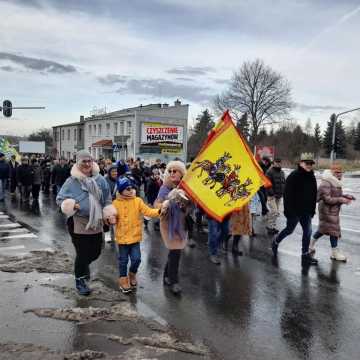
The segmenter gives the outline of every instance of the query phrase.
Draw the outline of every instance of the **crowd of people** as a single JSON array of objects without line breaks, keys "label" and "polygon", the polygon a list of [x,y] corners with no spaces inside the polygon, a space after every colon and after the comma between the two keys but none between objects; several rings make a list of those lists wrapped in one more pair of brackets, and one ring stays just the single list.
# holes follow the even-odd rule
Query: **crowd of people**
[{"label": "crowd of people", "polygon": [[[121,160],[117,162],[112,159],[100,159],[96,162],[88,151],[82,150],[77,153],[76,160],[69,161],[62,158],[56,160],[46,157],[22,157],[19,164],[13,156],[8,162],[0,152],[0,201],[4,200],[6,187],[14,197],[18,188],[21,201],[29,201],[31,193],[34,201],[38,201],[40,189],[46,194],[56,194],[56,201],[67,218],[67,227],[76,251],[75,266],[75,286],[81,296],[90,294],[90,264],[100,256],[105,232],[109,230],[117,248],[119,270],[118,287],[125,294],[137,288],[137,274],[141,261],[140,243],[142,239],[143,226],[147,228],[151,220],[154,231],[158,231],[168,251],[168,257],[164,268],[163,283],[176,295],[181,293],[179,270],[182,251],[186,246],[195,247],[194,235],[202,233],[207,223],[208,249],[210,263],[221,265],[221,251],[231,251],[234,256],[243,256],[240,247],[242,236],[256,236],[254,223],[260,218],[264,223],[267,233],[272,239],[271,247],[274,259],[278,258],[278,248],[282,241],[293,232],[299,222],[303,230],[301,256],[302,266],[316,265],[318,261],[315,256],[317,240],[324,235],[330,236],[331,252],[330,259],[337,261],[346,261],[346,256],[339,251],[338,244],[341,234],[339,213],[342,205],[351,203],[355,199],[352,195],[343,194],[341,181],[343,168],[337,163],[324,172],[319,187],[313,171],[314,163],[313,155],[308,153],[302,154],[297,167],[286,179],[279,157],[272,161],[265,156],[259,163],[271,183],[270,187],[262,187],[243,208],[233,212],[220,222],[207,216],[178,186],[188,169],[181,160],[176,159],[166,164],[159,159],[153,164],[139,159]],[[280,232],[277,223],[283,203],[286,227]],[[313,236],[311,224],[318,204],[319,226]]]}]

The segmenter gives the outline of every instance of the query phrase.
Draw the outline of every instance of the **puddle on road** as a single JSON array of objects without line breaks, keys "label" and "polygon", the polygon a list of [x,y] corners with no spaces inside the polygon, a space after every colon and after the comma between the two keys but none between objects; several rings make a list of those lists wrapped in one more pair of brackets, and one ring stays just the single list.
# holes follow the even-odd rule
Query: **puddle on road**
[{"label": "puddle on road", "polygon": [[0,271],[9,272],[19,272],[28,273],[34,271],[42,273],[73,273],[73,262],[70,256],[64,252],[56,251],[43,251],[39,250],[37,251],[31,251],[29,255],[26,255],[21,257],[17,256],[13,257],[0,257]]}]

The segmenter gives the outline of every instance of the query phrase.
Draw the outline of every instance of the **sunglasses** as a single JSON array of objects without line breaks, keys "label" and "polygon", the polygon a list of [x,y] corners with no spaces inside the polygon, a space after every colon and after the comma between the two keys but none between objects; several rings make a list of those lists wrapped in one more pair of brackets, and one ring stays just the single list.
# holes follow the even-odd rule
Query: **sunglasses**
[{"label": "sunglasses", "polygon": [[177,171],[179,170],[168,170],[169,175],[170,174],[179,172]]},{"label": "sunglasses", "polygon": [[314,166],[312,165],[316,164],[312,161],[304,161],[306,165]]}]

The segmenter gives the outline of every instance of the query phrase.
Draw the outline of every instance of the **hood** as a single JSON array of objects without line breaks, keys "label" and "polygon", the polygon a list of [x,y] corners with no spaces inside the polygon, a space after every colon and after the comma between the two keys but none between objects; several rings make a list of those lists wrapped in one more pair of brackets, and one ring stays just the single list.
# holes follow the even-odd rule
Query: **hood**
[{"label": "hood", "polygon": [[[77,164],[74,164],[72,167],[71,172],[71,176],[79,180],[84,179],[86,176],[79,169]],[[94,177],[98,175],[100,170],[98,165],[94,162],[93,163],[92,172],[92,176],[94,176]]]},{"label": "hood", "polygon": [[331,170],[325,170],[322,175],[321,178],[324,182],[325,181],[329,182],[332,186],[337,187],[342,187],[342,183],[341,180],[337,179],[332,173]]}]

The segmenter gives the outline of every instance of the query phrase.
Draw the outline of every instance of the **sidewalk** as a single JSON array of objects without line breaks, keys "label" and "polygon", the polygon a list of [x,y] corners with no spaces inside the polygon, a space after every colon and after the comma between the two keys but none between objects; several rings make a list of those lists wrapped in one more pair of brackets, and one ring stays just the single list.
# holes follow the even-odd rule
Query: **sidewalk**
[{"label": "sidewalk", "polygon": [[[172,359],[176,360],[211,359],[215,358],[204,344],[193,343],[190,338],[170,328],[164,320],[159,317],[137,299],[135,294],[125,296],[115,289],[115,278],[110,270],[111,253],[109,249],[104,250],[105,255],[93,266],[91,286],[94,291],[89,297],[79,297],[74,289],[72,255],[68,255],[67,246],[60,246],[59,240],[51,236],[67,236],[63,227],[51,227],[52,222],[60,221],[62,216],[50,207],[43,207],[43,211],[49,215],[40,218],[19,208],[17,203],[12,204],[7,200],[6,206],[0,210],[9,214],[11,218],[0,218],[2,229],[21,229],[15,221],[19,218],[30,225],[27,231],[15,232],[18,236],[9,238],[7,232],[0,233],[0,306],[0,359],[7,359],[123,359]],[[44,239],[44,228],[48,235]],[[34,234],[29,238],[23,234]]]}]

